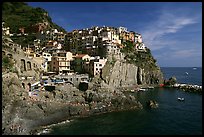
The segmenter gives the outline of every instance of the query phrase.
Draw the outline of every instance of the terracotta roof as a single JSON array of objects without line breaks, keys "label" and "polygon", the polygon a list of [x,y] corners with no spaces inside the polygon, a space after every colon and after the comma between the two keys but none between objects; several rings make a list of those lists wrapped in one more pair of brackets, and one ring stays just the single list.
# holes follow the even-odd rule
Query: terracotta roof
[{"label": "terracotta roof", "polygon": [[87,54],[78,54],[74,57],[79,58],[81,58],[85,56],[85,55],[89,55]]},{"label": "terracotta roof", "polygon": [[116,45],[120,48],[123,48],[125,46],[122,44],[118,44]]}]

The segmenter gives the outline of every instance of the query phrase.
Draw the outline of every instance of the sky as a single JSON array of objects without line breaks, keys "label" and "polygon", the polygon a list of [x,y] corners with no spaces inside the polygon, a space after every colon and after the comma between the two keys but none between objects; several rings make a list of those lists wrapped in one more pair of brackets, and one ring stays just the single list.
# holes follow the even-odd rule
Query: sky
[{"label": "sky", "polygon": [[153,56],[157,61],[157,64],[161,67],[202,67],[202,2],[28,2],[28,5],[34,7],[40,7],[48,11],[49,15],[52,19],[52,21],[62,27],[67,31],[70,32],[75,29],[89,28],[93,26],[105,26],[118,27],[122,26],[127,28],[130,31],[134,31],[140,33],[142,36],[144,44],[150,49]]}]

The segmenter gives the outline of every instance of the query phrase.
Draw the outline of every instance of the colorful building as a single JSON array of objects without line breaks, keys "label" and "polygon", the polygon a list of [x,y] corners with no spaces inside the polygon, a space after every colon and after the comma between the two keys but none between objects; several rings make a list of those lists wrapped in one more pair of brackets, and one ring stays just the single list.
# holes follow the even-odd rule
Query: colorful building
[{"label": "colorful building", "polygon": [[59,73],[67,73],[72,72],[71,67],[71,63],[69,63],[73,60],[73,56],[71,52],[64,52],[66,51],[62,52],[63,51],[55,53],[54,53],[52,57],[51,58],[51,71]]}]

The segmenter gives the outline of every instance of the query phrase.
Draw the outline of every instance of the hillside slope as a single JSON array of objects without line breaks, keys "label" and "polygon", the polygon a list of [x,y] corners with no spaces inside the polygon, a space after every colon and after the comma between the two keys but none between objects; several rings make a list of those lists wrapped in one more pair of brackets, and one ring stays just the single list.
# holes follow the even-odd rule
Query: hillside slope
[{"label": "hillside slope", "polygon": [[28,4],[24,2],[4,2],[2,6],[2,21],[4,21],[6,26],[9,26],[10,28],[11,33],[17,33],[19,32],[19,28],[28,28],[34,25],[41,23],[45,23],[46,25],[46,29],[55,28],[56,28],[60,31],[66,32],[63,28],[52,22],[52,20],[48,14],[48,12],[43,9],[38,7],[36,8],[34,8],[30,6],[28,6]]}]

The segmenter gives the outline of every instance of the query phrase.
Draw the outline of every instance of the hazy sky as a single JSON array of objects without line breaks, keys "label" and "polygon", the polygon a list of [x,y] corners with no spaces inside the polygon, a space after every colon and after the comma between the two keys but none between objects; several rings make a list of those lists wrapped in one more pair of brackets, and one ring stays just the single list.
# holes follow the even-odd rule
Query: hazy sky
[{"label": "hazy sky", "polygon": [[110,26],[117,27],[122,26],[127,27],[129,31],[134,31],[142,34],[145,45],[150,48],[154,57],[157,61],[158,65],[162,67],[202,67],[202,2],[29,2],[28,5],[35,7],[40,7],[46,10],[49,14],[54,22],[65,29],[69,32],[75,29],[89,28],[93,26]]}]

